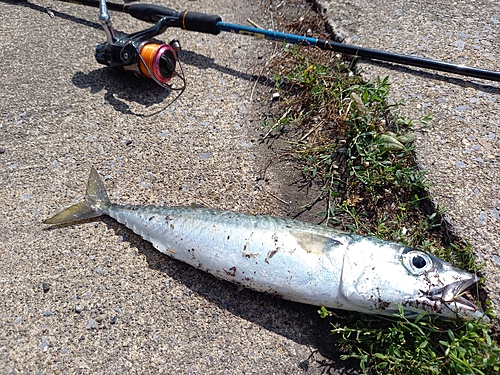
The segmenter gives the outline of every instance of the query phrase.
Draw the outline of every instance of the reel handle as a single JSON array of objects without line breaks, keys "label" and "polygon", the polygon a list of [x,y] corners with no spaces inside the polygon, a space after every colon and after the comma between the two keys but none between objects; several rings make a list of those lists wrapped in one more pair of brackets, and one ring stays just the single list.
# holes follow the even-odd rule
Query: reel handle
[{"label": "reel handle", "polygon": [[220,31],[217,26],[217,23],[221,21],[220,16],[188,11],[179,12],[169,8],[152,4],[133,4],[128,6],[127,12],[133,17],[140,20],[151,23],[155,23],[165,17],[169,17],[169,22],[168,27],[178,27],[190,31],[194,31],[216,35],[220,33]]}]

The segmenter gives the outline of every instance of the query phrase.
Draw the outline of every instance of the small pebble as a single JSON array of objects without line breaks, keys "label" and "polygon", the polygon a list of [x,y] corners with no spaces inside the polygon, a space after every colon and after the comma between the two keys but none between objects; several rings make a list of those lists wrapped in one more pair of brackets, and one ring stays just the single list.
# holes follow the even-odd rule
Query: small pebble
[{"label": "small pebble", "polygon": [[500,256],[499,256],[495,254],[493,255],[492,256],[492,260],[499,265],[500,265]]},{"label": "small pebble", "polygon": [[486,223],[487,219],[487,213],[485,211],[481,211],[479,215],[478,220],[481,225],[484,225]]},{"label": "small pebble", "polygon": [[470,106],[468,105],[461,105],[463,106],[459,106],[453,109],[456,111],[464,111],[470,109]]},{"label": "small pebble", "polygon": [[83,311],[84,308],[81,306],[77,305],[76,307],[75,305],[75,312],[79,314]]},{"label": "small pebble", "polygon": [[272,100],[275,101],[279,100],[280,96],[281,95],[277,92],[276,92],[272,94]]},{"label": "small pebble", "polygon": [[97,324],[96,320],[92,319],[89,319],[89,320],[86,325],[85,327],[88,331],[89,330],[97,328]]},{"label": "small pebble", "polygon": [[41,344],[40,344],[39,348],[43,350],[47,348],[49,343],[48,338],[45,338]]},{"label": "small pebble", "polygon": [[42,285],[43,293],[47,293],[50,290],[51,284],[47,282],[43,282]]},{"label": "small pebble", "polygon": [[456,47],[460,50],[463,50],[465,46],[466,43],[465,42],[461,40],[457,40],[455,43]]},{"label": "small pebble", "polygon": [[42,316],[49,317],[47,316],[52,316],[55,314],[52,311],[48,310],[47,310],[43,312],[42,315]]}]

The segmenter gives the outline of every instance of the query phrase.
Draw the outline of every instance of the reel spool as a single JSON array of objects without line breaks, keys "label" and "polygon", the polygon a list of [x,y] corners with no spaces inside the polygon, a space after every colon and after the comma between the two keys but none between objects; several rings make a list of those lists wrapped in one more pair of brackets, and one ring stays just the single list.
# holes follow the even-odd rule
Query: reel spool
[{"label": "reel spool", "polygon": [[153,78],[150,73],[152,71],[154,78],[163,84],[168,83],[175,73],[177,57],[176,51],[168,44],[159,44],[147,43],[140,50],[141,60],[139,64],[139,69],[143,76],[147,78]]},{"label": "reel spool", "polygon": [[169,44],[161,44],[151,41],[144,42],[138,47],[137,60],[132,64],[123,66],[124,70],[133,71],[137,75],[145,78],[152,79],[157,83],[162,86],[171,80],[176,74],[177,61],[182,68],[182,67],[178,57],[178,53],[180,50],[180,45],[177,39],[175,39]]}]

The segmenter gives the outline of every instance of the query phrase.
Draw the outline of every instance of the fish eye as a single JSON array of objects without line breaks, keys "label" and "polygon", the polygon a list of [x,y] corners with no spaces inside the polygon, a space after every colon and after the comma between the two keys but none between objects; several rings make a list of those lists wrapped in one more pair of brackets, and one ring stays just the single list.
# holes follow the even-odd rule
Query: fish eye
[{"label": "fish eye", "polygon": [[401,258],[403,264],[408,271],[412,274],[417,276],[427,272],[431,270],[433,266],[432,258],[426,253],[410,248],[405,248],[402,253]]},{"label": "fish eye", "polygon": [[419,269],[425,267],[426,263],[427,263],[425,259],[421,256],[419,255],[417,255],[413,257],[412,262],[415,267]]}]

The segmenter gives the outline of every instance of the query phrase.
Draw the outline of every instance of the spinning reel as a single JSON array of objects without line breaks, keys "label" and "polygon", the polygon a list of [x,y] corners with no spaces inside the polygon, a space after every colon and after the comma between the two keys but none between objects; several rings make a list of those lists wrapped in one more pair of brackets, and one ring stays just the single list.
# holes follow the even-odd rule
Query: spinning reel
[{"label": "spinning reel", "polygon": [[[178,54],[181,49],[179,41],[175,38],[168,44],[158,42],[152,38],[165,32],[167,28],[175,22],[176,18],[167,15],[160,18],[154,26],[145,30],[129,34],[122,33],[113,29],[107,7],[106,0],[99,0],[99,20],[103,26],[107,41],[97,46],[95,55],[97,62],[107,66],[133,72],[138,76],[152,79],[161,87],[181,91],[174,101],[181,95],[186,86],[186,76]],[[183,82],[181,88],[169,83],[175,76],[179,76]],[[181,71],[181,75],[176,73],[177,64]]]}]

